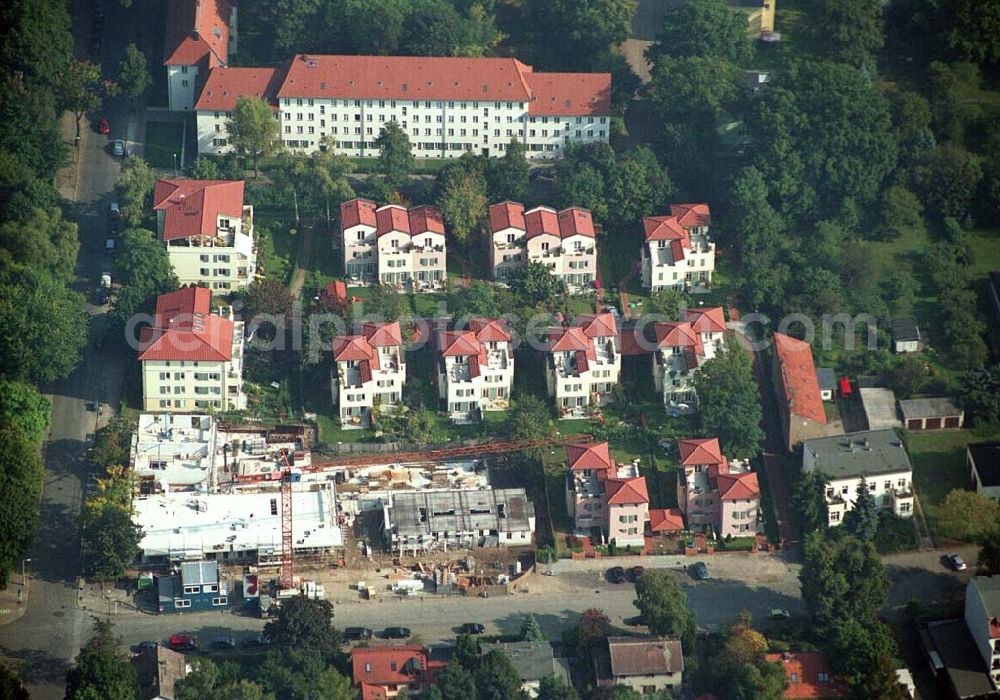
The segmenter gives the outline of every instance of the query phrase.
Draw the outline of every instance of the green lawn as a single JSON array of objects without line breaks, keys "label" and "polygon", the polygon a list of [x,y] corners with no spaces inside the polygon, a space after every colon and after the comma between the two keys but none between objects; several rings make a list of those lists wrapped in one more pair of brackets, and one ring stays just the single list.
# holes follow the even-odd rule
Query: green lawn
[{"label": "green lawn", "polygon": [[969,269],[971,274],[975,277],[985,276],[989,272],[993,270],[1000,270],[1000,229],[975,229],[967,233],[967,239],[973,255],[972,264]]},{"label": "green lawn", "polygon": [[[441,159],[429,158],[425,159],[417,158],[414,165],[413,174],[434,174],[450,161],[450,159]],[[357,173],[373,173],[377,172],[378,157],[351,157],[350,159],[354,165],[352,172]],[[372,151],[377,155],[377,149]]]},{"label": "green lawn", "polygon": [[282,280],[287,283],[290,279],[293,265],[296,258],[300,237],[298,233],[293,234],[291,224],[293,216],[291,211],[279,211],[267,209],[256,209],[255,214],[255,223],[259,236],[267,235],[269,239],[258,243],[261,256],[259,262],[262,272],[269,278]]},{"label": "green lawn", "polygon": [[157,122],[149,121],[146,127],[146,141],[144,147],[144,157],[151,167],[171,170],[177,167],[182,167],[181,158],[184,133],[184,125],[179,122]]}]

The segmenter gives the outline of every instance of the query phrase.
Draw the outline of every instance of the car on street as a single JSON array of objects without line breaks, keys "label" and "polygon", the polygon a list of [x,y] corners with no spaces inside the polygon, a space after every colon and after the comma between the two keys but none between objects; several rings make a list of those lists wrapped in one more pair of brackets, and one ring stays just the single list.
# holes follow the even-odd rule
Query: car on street
[{"label": "car on street", "polygon": [[782,619],[786,619],[790,618],[790,614],[788,610],[778,608],[770,609],[769,616],[772,620]]},{"label": "car on street", "polygon": [[110,217],[108,220],[108,235],[115,236],[119,233],[120,225],[120,217]]},{"label": "car on street", "polygon": [[198,643],[197,638],[191,635],[181,634],[171,635],[168,641],[168,647],[175,651],[193,651],[198,649]]},{"label": "car on street", "polygon": [[153,641],[142,641],[132,647],[132,652],[139,653],[146,650],[158,648],[160,646],[159,642]]},{"label": "car on street", "polygon": [[98,124],[98,132],[101,134],[106,135],[110,133],[110,124],[108,118],[102,118]]},{"label": "car on street", "polygon": [[460,628],[460,633],[465,634],[476,635],[485,633],[485,626],[479,623],[464,623]]},{"label": "car on street", "polygon": [[121,157],[125,155],[125,141],[118,139],[111,142],[111,151],[113,155],[117,157]]},{"label": "car on street", "polygon": [[212,648],[221,650],[234,649],[237,645],[235,639],[231,637],[224,636],[213,639],[211,644]]},{"label": "car on street", "polygon": [[383,633],[384,638],[389,639],[405,639],[411,637],[411,629],[404,627],[386,627]]},{"label": "car on street", "polygon": [[105,255],[114,255],[116,247],[116,240],[113,238],[107,238],[105,245]]},{"label": "car on street", "polygon": [[705,581],[711,578],[707,565],[703,562],[698,562],[691,565],[689,571],[694,578],[701,581]]},{"label": "car on street", "polygon": [[116,219],[120,217],[120,210],[118,202],[114,201],[109,204],[109,217]]},{"label": "car on street", "polygon": [[632,566],[628,572],[628,576],[632,581],[636,581],[643,576],[645,572],[645,568],[642,566]]},{"label": "car on street", "polygon": [[371,629],[364,627],[348,627],[344,629],[344,638],[351,641],[355,641],[371,639],[373,636],[373,632]]},{"label": "car on street", "polygon": [[956,553],[953,553],[946,555],[946,560],[951,568],[956,571],[962,571],[967,569],[967,566],[962,557]]},{"label": "car on street", "polygon": [[625,571],[623,567],[615,566],[608,570],[607,575],[608,580],[612,583],[618,584],[623,583],[626,581]]},{"label": "car on street", "polygon": [[624,618],[623,623],[628,626],[642,626],[644,623],[640,614],[632,617]]},{"label": "car on street", "polygon": [[241,645],[246,648],[257,648],[267,646],[267,640],[261,635],[254,635],[243,640]]}]

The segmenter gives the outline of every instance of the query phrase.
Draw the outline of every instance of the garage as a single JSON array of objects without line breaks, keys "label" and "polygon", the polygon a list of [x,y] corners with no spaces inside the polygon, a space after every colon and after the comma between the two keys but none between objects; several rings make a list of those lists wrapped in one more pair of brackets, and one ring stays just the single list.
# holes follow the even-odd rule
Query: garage
[{"label": "garage", "polygon": [[958,406],[953,398],[943,397],[939,398],[912,399],[899,401],[900,410],[907,430],[918,431],[962,428],[964,421],[964,412]]}]

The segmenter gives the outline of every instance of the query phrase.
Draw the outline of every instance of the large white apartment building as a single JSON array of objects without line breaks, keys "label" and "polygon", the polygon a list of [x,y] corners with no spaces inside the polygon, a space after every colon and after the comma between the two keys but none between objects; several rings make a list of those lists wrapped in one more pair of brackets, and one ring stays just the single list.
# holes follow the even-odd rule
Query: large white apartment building
[{"label": "large white apartment building", "polygon": [[210,71],[195,105],[198,143],[198,153],[221,155],[235,152],[230,140],[227,124],[230,120],[238,97],[259,97],[271,104],[275,121],[279,118],[274,102],[274,96],[284,75],[283,71],[273,68],[241,67],[217,67]]},{"label": "large white apartment building", "polygon": [[166,246],[169,258],[180,284],[205,286],[222,292],[244,288],[255,278],[257,263],[253,232],[253,207],[244,203],[244,181],[162,179],[157,182],[154,192],[154,207],[157,217],[157,233]]},{"label": "large white apartment building", "polygon": [[696,410],[697,398],[694,386],[695,372],[708,360],[714,357],[716,352],[722,345],[726,328],[722,306],[683,311],[681,322],[654,322],[656,345],[652,367],[655,386],[661,393],[665,407],[673,413],[690,413]]},{"label": "large white apartment building", "polygon": [[402,390],[406,377],[406,367],[400,326],[398,322],[387,323],[365,322],[359,334],[334,337],[332,345],[334,365],[331,375],[332,400],[338,411],[342,426],[346,428],[366,428],[371,426],[374,409],[385,410],[401,403]]},{"label": "large white apartment building", "polygon": [[715,245],[709,238],[711,219],[708,204],[680,204],[671,206],[671,215],[643,217],[644,243],[642,249],[642,277],[644,287],[654,292],[667,288],[683,291],[704,291],[710,286],[715,264]]},{"label": "large white apartment building", "polygon": [[236,52],[237,7],[226,0],[171,0],[167,4],[167,23],[164,44],[164,64],[167,72],[168,94],[168,105],[170,110],[183,111],[194,109],[197,96],[210,70],[227,65],[229,54]]},{"label": "large white apartment building", "polygon": [[964,618],[970,634],[986,668],[994,689],[1000,690],[1000,576],[975,576],[967,583],[964,613]]},{"label": "large white apartment building", "polygon": [[[306,154],[325,147],[324,138],[335,140],[338,152],[357,157],[373,157],[379,154],[375,142],[385,124],[395,121],[409,137],[415,156],[423,158],[456,158],[468,151],[501,157],[513,138],[524,143],[528,159],[559,157],[565,144],[603,142],[609,140],[611,77],[609,73],[535,73],[532,67],[512,58],[423,57],[298,55],[292,60],[279,85],[268,95],[278,109],[281,139],[288,149]],[[225,129],[225,111],[207,105],[197,113],[199,153],[216,154],[225,146],[212,143]],[[239,94],[239,79],[234,73],[232,83],[212,80],[213,93]]]},{"label": "large white apartment building", "polygon": [[597,257],[595,229],[591,212],[585,209],[574,207],[558,211],[542,206],[525,211],[524,206],[516,202],[504,202],[490,206],[489,215],[491,234],[490,260],[494,280],[505,283],[512,271],[532,261],[542,263],[571,289],[579,289],[590,285],[595,281],[597,273]]},{"label": "large white apartment building", "polygon": [[613,388],[618,382],[621,364],[621,355],[618,348],[618,336],[615,318],[609,313],[580,315],[571,326],[549,330],[546,364],[546,378],[548,393],[554,398],[561,418],[578,418],[586,415],[587,407],[591,405],[602,406],[611,401]]},{"label": "large white apartment building", "polygon": [[142,365],[143,410],[150,412],[199,412],[209,408],[221,411],[246,408],[246,396],[243,390],[244,323],[231,320],[232,310],[222,310],[224,315],[211,314],[211,292],[205,287],[187,287],[158,297],[152,327],[143,329],[138,358]]},{"label": "large white apartment building", "polygon": [[511,337],[498,319],[474,318],[469,321],[467,330],[442,331],[438,335],[438,383],[440,399],[445,400],[450,417],[457,422],[481,421],[483,411],[504,410],[508,407],[514,372],[514,358],[509,345]]}]

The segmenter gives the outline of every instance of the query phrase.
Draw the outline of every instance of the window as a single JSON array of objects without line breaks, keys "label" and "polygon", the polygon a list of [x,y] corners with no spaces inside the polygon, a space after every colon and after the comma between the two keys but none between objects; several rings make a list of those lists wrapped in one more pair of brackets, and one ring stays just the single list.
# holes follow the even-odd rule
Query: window
[{"label": "window", "polygon": [[185,88],[189,86],[189,84],[188,80],[182,80],[182,87],[186,87]]},{"label": "window", "polygon": [[218,597],[212,599],[212,606],[222,606],[227,605],[228,601],[227,597]]},{"label": "window", "polygon": [[183,586],[183,592],[185,595],[196,594],[200,592],[200,587],[196,585],[191,586]]},{"label": "window", "polygon": [[191,605],[191,601],[187,600],[179,599],[175,599],[174,604],[176,609],[189,608]]},{"label": "window", "polygon": [[833,522],[839,522],[840,520],[840,513],[839,511],[835,511],[830,513],[830,521]]}]

